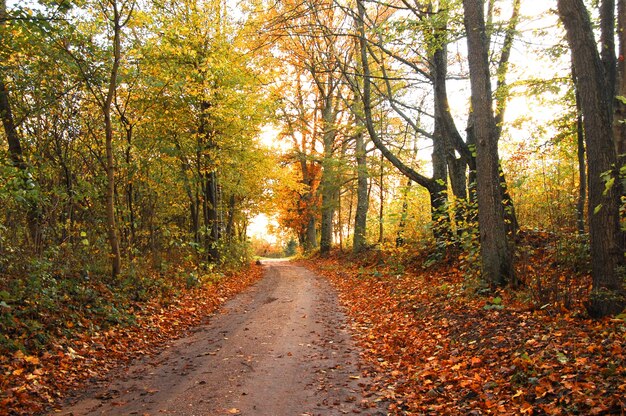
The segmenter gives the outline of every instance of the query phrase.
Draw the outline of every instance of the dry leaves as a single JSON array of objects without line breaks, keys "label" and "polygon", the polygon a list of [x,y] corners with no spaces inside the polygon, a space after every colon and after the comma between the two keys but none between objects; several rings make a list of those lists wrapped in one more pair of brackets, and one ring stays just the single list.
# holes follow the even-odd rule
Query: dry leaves
[{"label": "dry leaves", "polygon": [[179,337],[189,328],[202,322],[226,300],[259,279],[263,272],[262,267],[254,266],[236,275],[229,276],[215,284],[186,291],[165,306],[164,300],[138,305],[135,309],[137,324],[129,327],[116,326],[101,332],[90,332],[85,329],[89,327],[86,321],[81,329],[73,327],[73,337],[54,340],[51,348],[37,356],[27,355],[21,351],[11,354],[0,355],[0,415],[32,415],[48,409],[60,400],[70,390],[79,388],[86,380],[101,377],[111,369],[130,359],[154,352],[168,340]]},{"label": "dry leaves", "polygon": [[381,378],[381,387],[390,402],[389,410],[393,414],[426,414],[473,415],[492,414],[511,415],[624,414],[626,403],[626,325],[622,319],[596,321],[577,317],[571,313],[550,316],[542,310],[532,310],[528,303],[521,303],[508,293],[480,296],[463,289],[464,282],[460,273],[451,267],[407,273],[391,273],[389,268],[379,264],[365,266],[338,259],[316,259],[307,266],[316,269],[334,283],[353,321],[353,329],[366,353],[366,360],[375,366]]}]

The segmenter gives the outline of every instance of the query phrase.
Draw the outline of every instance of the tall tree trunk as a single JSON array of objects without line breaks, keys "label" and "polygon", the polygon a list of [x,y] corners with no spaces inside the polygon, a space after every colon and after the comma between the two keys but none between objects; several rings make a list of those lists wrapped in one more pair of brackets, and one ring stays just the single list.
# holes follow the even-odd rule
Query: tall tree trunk
[{"label": "tall tree trunk", "polygon": [[578,80],[574,66],[572,61],[572,77],[575,91],[576,111],[576,128],[577,152],[579,179],[579,189],[576,207],[577,217],[577,225],[578,233],[582,235],[585,233],[585,216],[584,212],[585,208],[587,189],[587,175],[585,151],[584,137],[583,118],[580,95],[578,89]]},{"label": "tall tree trunk", "polygon": [[218,211],[220,202],[218,196],[217,172],[213,171],[207,174],[205,186],[205,198],[207,202],[206,231],[206,248],[208,256],[208,261],[213,262],[218,262],[220,259],[218,246],[220,225],[219,222],[219,215]]},{"label": "tall tree trunk", "polygon": [[116,1],[112,1],[111,5],[113,9],[110,21],[112,25],[113,35],[113,63],[110,75],[107,94],[102,106],[102,110],[104,119],[105,137],[106,167],[107,181],[106,200],[107,231],[110,248],[112,271],[112,276],[115,277],[121,272],[121,256],[115,209],[115,164],[113,148],[112,104],[117,88],[117,80],[121,58],[121,30],[122,30],[119,6]]},{"label": "tall tree trunk", "polygon": [[355,216],[355,220],[353,242],[353,253],[358,253],[364,250],[367,246],[366,237],[367,213],[369,208],[368,191],[368,175],[365,142],[363,132],[359,131],[355,136],[355,156],[357,164],[357,200]]},{"label": "tall tree trunk", "polygon": [[506,234],[503,199],[499,176],[499,162],[496,125],[492,107],[492,96],[488,57],[488,49],[484,18],[484,0],[463,0],[465,16],[464,22],[467,34],[471,89],[471,99],[474,118],[474,132],[477,140],[476,155],[479,227],[480,231],[482,271],[483,278],[495,287],[516,282],[513,266],[513,253]]},{"label": "tall tree trunk", "polygon": [[136,239],[136,217],[134,201],[135,195],[133,179],[131,171],[132,155],[133,124],[124,123],[126,134],[126,146],[125,159],[128,178],[127,177],[126,197],[126,201],[128,212],[128,223],[129,234],[128,239],[129,257],[132,261],[134,249],[133,250]]},{"label": "tall tree trunk", "polygon": [[[348,214],[347,219],[348,217],[347,228],[348,226],[347,232],[348,237],[353,231],[352,224],[353,226],[353,224],[352,220],[353,216],[355,201],[355,190],[353,186],[351,186],[349,190],[350,194],[349,197]],[[366,184],[365,190],[365,194],[367,197],[367,186]],[[356,212],[354,217],[356,223]]]},{"label": "tall tree trunk", "polygon": [[[624,250],[624,235],[620,228],[619,210],[621,193],[616,151],[613,139],[613,120],[612,105],[613,101],[610,70],[603,63],[598,52],[588,11],[582,0],[558,0],[558,13],[565,27],[577,77],[582,111],[588,163],[588,178],[589,194],[588,207],[592,268],[592,293],[587,307],[591,316],[600,317],[621,312],[626,305],[626,297],[623,280]],[[614,20],[605,9],[601,18]],[[608,34],[603,33],[603,39],[607,40]],[[607,52],[603,50],[603,58]],[[604,63],[612,61],[608,58]],[[604,28],[604,22],[600,25]]]},{"label": "tall tree trunk", "polygon": [[320,239],[320,254],[328,254],[332,248],[333,236],[333,221],[336,205],[338,188],[337,183],[338,180],[335,163],[333,159],[333,147],[335,140],[336,132],[335,121],[336,113],[333,105],[332,88],[329,84],[328,90],[322,98],[322,106],[323,133],[322,137],[324,152],[322,163],[322,177],[321,182],[322,204],[321,234]]},{"label": "tall tree trunk", "polygon": [[431,60],[431,71],[433,82],[435,123],[433,133],[433,152],[431,157],[433,169],[432,185],[429,191],[430,195],[434,237],[438,241],[444,241],[449,239],[451,235],[451,224],[448,203],[447,189],[448,183],[448,155],[455,153],[450,138],[456,129],[452,120],[446,120],[450,113],[447,97],[447,89],[446,80],[448,72],[447,65],[447,46],[445,37],[447,32],[447,25],[436,29],[439,33],[435,36],[435,48]]},{"label": "tall tree trunk", "polygon": [[379,181],[380,198],[379,209],[379,215],[378,219],[379,231],[378,244],[382,244],[384,241],[384,157],[381,152],[380,160]]}]

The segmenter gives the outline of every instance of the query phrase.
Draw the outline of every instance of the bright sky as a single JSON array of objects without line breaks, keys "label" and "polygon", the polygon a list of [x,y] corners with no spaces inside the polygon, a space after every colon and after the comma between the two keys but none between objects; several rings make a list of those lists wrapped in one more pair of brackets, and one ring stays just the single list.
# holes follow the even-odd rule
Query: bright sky
[{"label": "bright sky", "polygon": [[273,219],[271,219],[265,214],[262,213],[255,216],[251,221],[248,227],[248,235],[255,238],[262,239],[266,241],[271,244],[275,244],[278,240],[276,236],[270,233],[269,232],[268,227],[271,223],[274,227],[278,227],[278,223]]}]

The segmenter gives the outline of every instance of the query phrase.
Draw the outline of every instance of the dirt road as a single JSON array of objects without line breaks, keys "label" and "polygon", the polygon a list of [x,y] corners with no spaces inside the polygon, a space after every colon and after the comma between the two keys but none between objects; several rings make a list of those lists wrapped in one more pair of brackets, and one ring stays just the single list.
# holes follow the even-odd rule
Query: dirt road
[{"label": "dirt road", "polygon": [[173,342],[159,355],[135,364],[104,385],[87,388],[75,404],[54,414],[71,415],[229,415],[281,416],[361,414],[384,415],[383,406],[376,408],[374,397],[365,398],[362,392],[369,380],[362,376],[358,366],[359,353],[350,337],[345,318],[338,305],[336,295],[326,282],[308,270],[285,262],[265,262],[266,275],[259,283],[227,303],[223,309],[191,335]]}]

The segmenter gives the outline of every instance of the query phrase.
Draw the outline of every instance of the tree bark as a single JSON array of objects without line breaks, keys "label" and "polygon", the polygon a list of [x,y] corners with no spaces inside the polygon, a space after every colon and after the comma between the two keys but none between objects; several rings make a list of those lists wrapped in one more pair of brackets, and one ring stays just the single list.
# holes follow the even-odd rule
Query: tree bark
[{"label": "tree bark", "polygon": [[513,253],[506,234],[502,191],[499,176],[499,162],[496,125],[492,107],[492,97],[484,17],[484,0],[463,0],[465,16],[464,21],[467,35],[471,88],[471,97],[474,119],[474,132],[477,140],[476,153],[476,165],[478,201],[478,209],[481,249],[482,272],[483,278],[493,286],[500,286],[516,282],[513,266]]},{"label": "tree bark", "polygon": [[364,135],[360,130],[355,136],[355,156],[357,164],[357,199],[353,240],[353,253],[357,254],[362,251],[367,247],[366,236],[367,214],[369,208],[368,191],[368,176],[366,154]]},{"label": "tree bark", "polygon": [[322,110],[323,132],[322,137],[324,152],[322,163],[322,178],[321,183],[322,205],[322,210],[320,244],[320,254],[328,254],[332,248],[333,236],[333,220],[336,206],[338,189],[335,162],[333,159],[333,147],[336,135],[335,119],[336,115],[333,103],[332,92],[332,86],[328,85],[328,91],[323,92],[322,101]]},{"label": "tree bark", "polygon": [[102,104],[102,109],[104,121],[105,135],[106,169],[107,178],[106,199],[107,230],[110,249],[112,272],[114,278],[121,272],[121,256],[117,226],[115,208],[115,163],[113,150],[112,104],[117,88],[117,81],[121,59],[121,31],[122,29],[120,12],[117,1],[113,1],[111,4],[113,8],[110,20],[113,31],[113,62],[110,74],[107,93],[104,101]]},{"label": "tree bark", "polygon": [[623,280],[624,250],[624,235],[620,228],[619,208],[621,191],[613,133],[612,95],[607,94],[610,73],[605,67],[598,51],[588,10],[582,0],[558,0],[558,13],[565,27],[577,77],[582,111],[588,163],[588,180],[589,192],[588,209],[592,266],[592,291],[588,307],[590,315],[596,317],[605,316],[621,312],[626,304],[626,298]]}]

